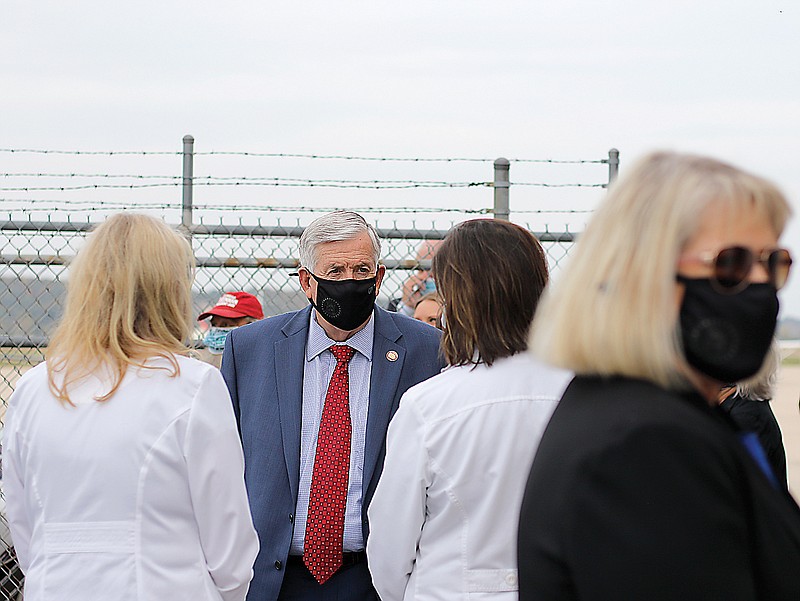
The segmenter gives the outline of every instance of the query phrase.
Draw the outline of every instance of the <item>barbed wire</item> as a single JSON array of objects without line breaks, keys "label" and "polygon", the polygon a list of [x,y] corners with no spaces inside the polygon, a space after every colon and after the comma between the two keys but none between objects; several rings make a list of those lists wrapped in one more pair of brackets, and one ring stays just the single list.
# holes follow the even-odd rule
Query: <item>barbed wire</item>
[{"label": "barbed wire", "polygon": [[[404,185],[414,185],[438,187],[465,187],[490,185],[486,182],[463,182],[400,180],[354,180],[332,179],[317,179],[266,177],[229,176],[196,176],[189,178],[177,175],[143,175],[107,174],[54,173],[0,173],[0,177],[24,177],[69,178],[96,178],[107,179],[111,178],[146,179],[167,179],[173,182],[160,185],[182,185],[184,179],[189,179],[192,183],[203,185],[207,182],[220,182],[228,185],[241,183],[282,182],[286,182],[306,184],[344,184],[385,186]],[[0,188],[0,190],[18,189],[22,188]]]},{"label": "barbed wire", "polygon": [[[70,206],[77,204],[87,204],[96,205],[101,207],[111,205],[116,206],[121,204],[128,207],[148,206],[148,203],[134,203],[129,200],[121,201],[88,200],[78,199],[56,198],[42,199],[44,198],[14,198],[2,197],[0,202],[17,203],[26,204],[24,203],[39,204],[49,203],[56,204],[62,204]],[[158,203],[163,204],[177,208],[181,208],[181,202],[177,201],[173,203],[166,202]]]},{"label": "barbed wire", "polygon": [[[268,178],[268,181],[193,181],[193,186],[268,187],[307,187],[381,189],[441,188],[460,188],[484,186],[492,186],[490,182],[382,182],[368,181],[360,182],[341,180],[305,180],[285,178]],[[68,191],[94,189],[133,189],[179,187],[184,184],[179,181],[162,183],[140,184],[87,184],[71,186],[38,186],[0,187],[0,191]]]},{"label": "barbed wire", "polygon": [[[221,176],[212,176],[196,176],[189,178],[193,183],[210,182],[264,182],[285,181],[311,183],[366,184],[380,185],[385,184],[386,186],[404,184],[410,185],[415,184],[446,187],[492,186],[493,182],[455,182],[433,181],[399,180],[350,180],[328,179],[317,180],[271,177]],[[0,177],[8,178],[13,177],[76,178],[125,179],[165,179],[181,183],[184,178],[179,175],[147,175],[125,174],[94,174],[72,173],[0,173]],[[527,182],[510,182],[510,185],[523,186],[558,187],[604,187],[606,183],[584,184],[579,183],[563,184],[558,184]],[[10,188],[0,188],[6,190]]]},{"label": "barbed wire", "polygon": [[509,182],[509,186],[525,186],[532,187],[555,188],[565,188],[569,187],[584,188],[603,188],[608,185],[605,183],[567,183],[557,184],[538,182]]},{"label": "barbed wire", "polygon": [[[494,162],[495,158],[455,157],[372,157],[352,155],[335,155],[292,153],[275,153],[240,151],[199,151],[190,153],[195,156],[232,156],[274,158],[292,158],[326,160],[338,160],[390,162]],[[23,154],[21,153],[42,154],[77,155],[101,155],[105,156],[124,155],[165,155],[180,156],[184,152],[176,151],[91,151],[69,150],[25,149],[0,148],[0,153]],[[607,163],[609,159],[568,160],[554,159],[535,159],[513,158],[508,161],[523,163],[568,164],[600,164]]]},{"label": "barbed wire", "polygon": [[[9,215],[13,212],[22,213],[48,211],[72,211],[98,212],[113,209],[181,210],[181,203],[135,203],[115,201],[65,200],[39,199],[16,199],[0,198],[0,202],[25,203],[32,204],[37,206],[7,210]],[[312,206],[288,206],[245,204],[228,205],[216,204],[194,204],[193,211],[216,211],[237,212],[242,211],[314,213],[319,212],[326,213],[340,209],[340,207]],[[390,214],[421,213],[419,214],[446,213],[479,214],[492,214],[495,209],[487,207],[479,208],[417,207],[371,207],[350,207],[349,210],[365,213]],[[521,209],[511,211],[516,214],[589,214],[595,212],[591,209]]]},{"label": "barbed wire", "polygon": [[[88,206],[84,208],[68,207],[56,204],[49,205],[43,204],[35,207],[6,210],[9,217],[14,213],[27,213],[49,211],[55,212],[62,211],[77,211],[89,213],[123,209],[128,210],[178,210],[182,208],[179,204],[161,203],[147,203],[132,205],[128,203],[108,203],[103,206]],[[339,207],[318,207],[302,206],[292,207],[286,206],[242,205],[233,206],[219,205],[194,205],[193,211],[215,211],[238,212],[252,211],[278,213],[327,213],[342,209]],[[361,213],[388,214],[433,214],[437,213],[480,214],[491,214],[495,211],[491,208],[479,208],[475,209],[461,208],[398,207],[348,207],[349,210]]]},{"label": "barbed wire", "polygon": [[[485,163],[494,161],[497,159],[489,158],[461,157],[447,157],[443,158],[427,157],[374,157],[339,155],[327,155],[292,153],[264,153],[240,151],[207,151],[205,152],[197,152],[193,154],[209,156],[217,155],[277,158],[291,158],[335,160],[375,161],[380,162],[480,162]],[[538,163],[577,164],[594,163],[608,163],[607,159],[585,160],[530,159],[513,158],[507,160],[515,162]]]},{"label": "barbed wire", "polygon": [[[5,209],[5,213],[18,212],[23,213],[33,211],[39,212],[44,211],[84,211],[88,212],[123,209],[135,210],[140,209],[173,209],[178,210],[182,208],[180,203],[159,202],[147,203],[132,203],[128,201],[98,201],[61,199],[63,200],[39,199],[15,199],[1,198],[0,202],[24,205],[26,204],[34,206]],[[228,206],[226,210],[235,210],[235,207]]]},{"label": "barbed wire", "polygon": [[0,173],[0,177],[4,177],[8,178],[15,177],[34,177],[57,178],[109,178],[132,179],[165,179],[178,180],[183,178],[179,175],[152,175],[130,174],[109,174],[95,173],[91,174],[81,173]]},{"label": "barbed wire", "polygon": [[14,149],[0,148],[0,153],[23,154],[23,153],[36,154],[49,154],[72,155],[106,155],[108,156],[119,155],[181,155],[183,152],[175,151],[91,151],[69,150],[22,149]]},{"label": "barbed wire", "polygon": [[[23,207],[7,210],[9,214],[13,212],[24,213],[50,210],[55,211],[73,211],[98,212],[111,209],[143,209],[180,210],[183,206],[179,203],[135,203],[116,201],[109,201],[33,199],[16,199],[0,198],[0,202],[6,202],[37,205],[32,207]],[[247,204],[226,205],[220,204],[194,204],[193,211],[217,211],[236,212],[240,211],[281,212],[331,212],[342,209],[340,207],[312,206],[286,206]],[[349,207],[348,209],[356,212],[392,214],[397,213],[446,213],[489,214],[493,213],[493,208],[486,208],[408,207],[372,207]],[[87,206],[79,208],[82,204]]]},{"label": "barbed wire", "polygon": [[[192,186],[221,187],[312,187],[354,189],[393,189],[494,187],[494,182],[456,182],[434,181],[395,180],[319,180],[284,178],[261,178],[239,179],[231,178],[234,181],[221,181],[229,178],[192,178]],[[86,184],[70,186],[34,186],[0,187],[0,191],[16,191],[20,192],[43,191],[68,191],[98,189],[135,189],[158,188],[176,188],[184,185],[182,181],[170,181],[172,182],[137,184]],[[556,184],[541,182],[510,182],[509,185],[548,188],[601,188],[606,186],[602,183],[568,183]]]},{"label": "barbed wire", "polygon": [[514,209],[509,212],[512,214],[553,214],[562,215],[585,214],[591,214],[596,212],[592,209],[522,209],[518,210]]},{"label": "barbed wire", "polygon": [[0,187],[0,191],[68,191],[94,189],[135,189],[165,187],[177,187],[181,185],[180,181],[173,183],[135,184],[91,184],[72,186],[37,186],[15,187]]}]

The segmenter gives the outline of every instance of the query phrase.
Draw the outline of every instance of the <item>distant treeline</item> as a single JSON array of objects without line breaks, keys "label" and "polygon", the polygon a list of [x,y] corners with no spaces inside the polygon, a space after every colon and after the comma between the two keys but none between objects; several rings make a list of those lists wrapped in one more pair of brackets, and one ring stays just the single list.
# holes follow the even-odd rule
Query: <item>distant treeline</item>
[{"label": "distant treeline", "polygon": [[[65,286],[61,281],[37,279],[26,280],[2,278],[0,282],[0,335],[12,337],[26,336],[35,339],[48,338],[62,313],[62,303],[65,298]],[[264,306],[265,316],[277,315],[307,306],[307,301],[299,287],[288,290],[247,290],[257,296]],[[784,318],[779,325],[777,334],[780,339],[795,340],[800,339],[800,319],[792,318]],[[205,292],[195,294],[194,303],[197,314],[214,305],[223,291],[211,293]],[[88,312],[92,307],[92,300],[87,298],[86,306]]]},{"label": "distant treeline", "polygon": [[[66,293],[65,285],[61,281],[36,279],[26,280],[2,278],[0,282],[0,335],[11,337],[29,337],[35,340],[49,337],[61,316]],[[257,295],[264,307],[265,315],[270,316],[301,308],[309,304],[301,290],[296,289],[284,291],[278,290],[248,291]],[[223,290],[211,293],[197,293],[194,298],[194,305],[197,314],[215,304]],[[86,299],[86,310],[91,312],[93,304],[92,299]]]},{"label": "distant treeline", "polygon": [[800,340],[800,319],[792,318],[784,318],[779,324],[777,331],[778,338],[784,340]]}]

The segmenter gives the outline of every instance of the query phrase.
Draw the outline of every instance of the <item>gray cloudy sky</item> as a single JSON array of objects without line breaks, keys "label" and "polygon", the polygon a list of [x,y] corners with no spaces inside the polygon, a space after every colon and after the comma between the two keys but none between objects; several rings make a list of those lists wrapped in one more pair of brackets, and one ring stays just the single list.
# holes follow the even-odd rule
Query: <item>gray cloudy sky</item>
[{"label": "gray cloudy sky", "polygon": [[[385,156],[457,156],[580,159],[604,157],[610,147],[620,148],[623,166],[648,149],[664,148],[712,154],[774,179],[787,193],[800,214],[800,8],[788,0],[720,0],[653,2],[638,0],[588,0],[477,2],[465,1],[345,2],[175,2],[167,0],[122,3],[82,0],[71,2],[6,0],[0,21],[0,61],[2,68],[0,103],[0,147],[99,150],[177,150],[182,135],[192,133],[201,149]],[[784,296],[785,314],[800,316],[800,278],[796,273]],[[795,218],[783,241],[800,256],[800,218]],[[458,191],[439,192],[435,202],[459,204]]]}]

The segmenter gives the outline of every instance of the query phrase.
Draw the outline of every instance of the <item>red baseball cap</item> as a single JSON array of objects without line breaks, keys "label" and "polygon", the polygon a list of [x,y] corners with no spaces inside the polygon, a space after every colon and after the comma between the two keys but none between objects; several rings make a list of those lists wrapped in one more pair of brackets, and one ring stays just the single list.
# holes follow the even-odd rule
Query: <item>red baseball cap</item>
[{"label": "red baseball cap", "polygon": [[263,309],[258,299],[251,294],[240,291],[227,292],[221,296],[216,305],[207,311],[199,315],[198,321],[201,321],[211,316],[215,316],[232,318],[249,317],[257,319],[263,319]]}]

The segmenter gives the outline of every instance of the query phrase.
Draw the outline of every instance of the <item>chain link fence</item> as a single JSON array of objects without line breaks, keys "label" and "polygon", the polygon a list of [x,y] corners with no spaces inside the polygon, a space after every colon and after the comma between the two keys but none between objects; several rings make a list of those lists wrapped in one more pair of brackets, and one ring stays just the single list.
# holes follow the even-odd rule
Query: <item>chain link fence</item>
[{"label": "chain link fence", "polygon": [[[66,292],[68,264],[93,226],[93,222],[8,221],[0,224],[0,243],[5,250],[0,261],[0,399],[4,409],[18,377],[26,370],[42,361],[47,342],[61,315]],[[196,315],[211,307],[224,291],[243,290],[252,293],[261,301],[266,317],[305,307],[307,301],[294,274],[298,266],[298,239],[307,222],[299,220],[259,218],[255,225],[228,225],[221,220],[213,225],[200,224],[189,229],[197,266],[194,284],[194,311]],[[453,224],[475,216],[471,215],[451,216],[447,227],[436,229],[437,224],[415,218],[387,224],[385,212],[381,218],[370,220],[377,228],[382,244],[382,263],[388,268],[377,304],[385,308],[401,297],[403,284],[414,270],[430,267],[430,260],[416,260],[417,250],[424,241],[442,239]],[[575,236],[570,232],[533,231],[538,236],[546,251],[552,271],[556,271],[571,247]],[[194,333],[192,345],[200,346],[205,324],[200,322]],[[92,312],[92,299],[86,299],[86,311]]]},{"label": "chain link fence", "polygon": [[[403,284],[416,269],[429,268],[430,260],[417,261],[417,252],[424,241],[441,239],[453,225],[475,217],[507,218],[528,228],[543,242],[554,278],[599,195],[596,190],[590,203],[574,195],[574,188],[603,188],[615,174],[619,155],[613,149],[607,159],[562,162],[574,167],[586,163],[595,165],[591,183],[509,182],[509,160],[443,159],[449,163],[456,161],[494,163],[493,181],[462,180],[268,178],[194,175],[192,139],[184,139],[183,153],[141,153],[147,155],[180,157],[183,163],[182,176],[114,174],[105,163],[96,173],[49,173],[40,165],[0,174],[10,184],[1,188],[0,207],[0,422],[17,380],[26,370],[44,360],[44,349],[62,313],[66,290],[68,265],[93,227],[118,210],[133,210],[159,216],[190,236],[197,262],[193,307],[195,316],[213,306],[224,291],[244,290],[258,297],[267,317],[307,306],[307,301],[294,274],[298,264],[298,242],[305,225],[321,214],[338,207],[355,209],[377,228],[382,244],[382,262],[388,268],[377,303],[385,308],[401,297]],[[300,187],[306,195],[283,200],[236,196],[227,193],[198,203],[194,197],[200,182],[238,186],[287,184]],[[23,580],[11,553],[6,519],[0,516],[0,549],[3,553],[0,568],[0,600],[20,597]],[[446,189],[452,194],[446,200],[408,196],[405,204],[392,195],[392,205],[368,201],[359,206],[353,190],[385,194],[428,191],[431,186]],[[254,153],[205,153],[227,155],[236,160],[255,157],[360,161],[432,161],[436,159],[399,159],[305,155],[261,155]],[[547,193],[547,197],[512,211],[509,207],[509,189],[525,190],[534,187]],[[168,178],[166,185],[181,190],[181,203],[152,200],[154,183],[142,183],[143,179]],[[1,154],[63,155],[76,159],[103,154],[113,158],[133,154],[0,149]],[[77,189],[103,193],[103,199],[64,197]],[[202,345],[204,322],[195,329],[191,345]],[[327,208],[307,193],[324,189]],[[527,161],[538,168],[558,161]],[[512,174],[525,160],[511,160]],[[38,196],[44,190],[57,195],[44,199]],[[75,184],[76,177],[89,178],[90,183]],[[92,312],[92,299],[86,299],[86,313]],[[8,197],[10,191],[24,196]]]}]

